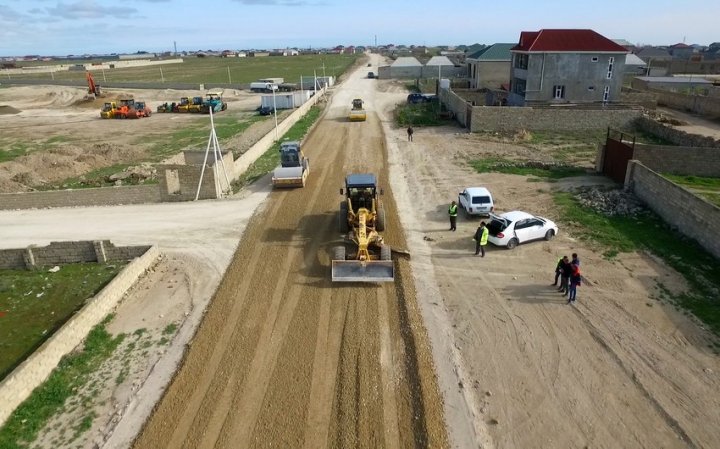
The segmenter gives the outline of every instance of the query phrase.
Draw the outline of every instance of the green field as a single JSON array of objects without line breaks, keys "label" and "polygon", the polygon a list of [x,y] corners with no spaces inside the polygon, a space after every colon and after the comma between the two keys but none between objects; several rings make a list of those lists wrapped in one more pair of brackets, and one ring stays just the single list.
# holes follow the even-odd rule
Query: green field
[{"label": "green field", "polygon": [[[282,77],[287,82],[300,82],[300,76],[311,76],[315,73],[319,76],[339,76],[361,56],[361,54],[320,54],[314,55],[231,58],[209,57],[198,58],[194,56],[184,57],[184,62],[143,67],[94,70],[93,74],[96,82],[101,85],[111,82],[151,82],[247,84],[261,78]],[[85,71],[64,71],[55,73],[13,74],[2,76],[12,79],[72,80],[85,83]]]},{"label": "green field", "polygon": [[83,263],[63,265],[57,273],[50,273],[44,270],[0,270],[0,380],[38,347],[72,316],[75,312],[81,308],[87,299],[93,296],[105,286],[124,267],[125,261],[108,265],[93,263]]}]

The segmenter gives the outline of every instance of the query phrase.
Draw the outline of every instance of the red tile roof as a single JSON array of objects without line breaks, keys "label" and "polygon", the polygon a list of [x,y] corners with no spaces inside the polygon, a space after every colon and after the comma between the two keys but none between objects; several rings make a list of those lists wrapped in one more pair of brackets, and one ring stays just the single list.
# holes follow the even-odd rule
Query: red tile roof
[{"label": "red tile roof", "polygon": [[628,53],[627,49],[607,38],[592,30],[586,29],[544,29],[537,32],[521,32],[519,44],[514,47],[510,50],[530,52],[611,52]]},{"label": "red tile roof", "polygon": [[678,43],[671,46],[670,47],[670,48],[677,49],[687,49],[692,48],[691,46],[684,43]]}]

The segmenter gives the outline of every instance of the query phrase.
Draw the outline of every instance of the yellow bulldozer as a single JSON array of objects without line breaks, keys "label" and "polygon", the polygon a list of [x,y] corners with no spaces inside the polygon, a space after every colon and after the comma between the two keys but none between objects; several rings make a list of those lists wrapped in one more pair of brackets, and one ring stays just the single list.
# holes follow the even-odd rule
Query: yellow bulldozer
[{"label": "yellow bulldozer", "polygon": [[349,114],[349,121],[366,121],[366,112],[363,107],[363,100],[358,98],[357,98],[352,101],[352,107]]},{"label": "yellow bulldozer", "polygon": [[[333,251],[332,270],[332,282],[394,282],[394,267],[391,247],[385,244],[380,234],[385,228],[385,211],[379,196],[383,192],[377,188],[376,177],[372,174],[351,174],[346,177],[345,188],[339,192],[346,197],[340,204],[338,219],[340,232],[346,235],[346,245],[335,247]],[[348,251],[348,245],[353,248]]]}]

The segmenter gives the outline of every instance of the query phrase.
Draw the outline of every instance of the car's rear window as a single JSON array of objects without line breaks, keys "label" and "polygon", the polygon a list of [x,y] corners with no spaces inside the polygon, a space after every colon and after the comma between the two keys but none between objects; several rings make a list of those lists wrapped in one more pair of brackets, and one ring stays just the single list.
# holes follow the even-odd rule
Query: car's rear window
[{"label": "car's rear window", "polygon": [[473,197],[472,198],[472,204],[486,204],[490,203],[490,197],[488,196],[475,196]]}]

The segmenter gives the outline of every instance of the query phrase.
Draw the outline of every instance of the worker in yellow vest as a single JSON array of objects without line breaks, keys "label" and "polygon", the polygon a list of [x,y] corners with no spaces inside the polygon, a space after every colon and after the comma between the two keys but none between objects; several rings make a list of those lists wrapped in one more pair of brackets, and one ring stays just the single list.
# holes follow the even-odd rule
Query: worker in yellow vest
[{"label": "worker in yellow vest", "polygon": [[457,212],[458,208],[456,202],[452,201],[448,211],[450,220],[450,231],[456,231],[456,226]]},{"label": "worker in yellow vest", "polygon": [[483,258],[485,254],[485,247],[487,244],[489,233],[488,229],[484,220],[477,229],[474,238],[476,245],[475,255],[481,255]]}]

